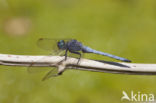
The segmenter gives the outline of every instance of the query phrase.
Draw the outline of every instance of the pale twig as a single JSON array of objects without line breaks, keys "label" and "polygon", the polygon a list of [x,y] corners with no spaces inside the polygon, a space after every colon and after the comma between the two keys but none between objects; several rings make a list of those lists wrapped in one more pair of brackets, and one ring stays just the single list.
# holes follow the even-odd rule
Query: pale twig
[{"label": "pale twig", "polygon": [[130,63],[111,62],[105,61],[100,61],[85,59],[81,59],[78,65],[77,63],[78,59],[74,58],[68,57],[66,61],[64,61],[64,56],[35,56],[19,55],[1,54],[0,55],[0,65],[13,66],[29,66],[33,63],[35,63],[31,66],[46,67],[58,67],[58,71],[61,72],[65,70],[65,68],[72,69],[84,70],[100,72],[115,73],[126,74],[149,75],[156,75],[156,64],[148,64]]}]

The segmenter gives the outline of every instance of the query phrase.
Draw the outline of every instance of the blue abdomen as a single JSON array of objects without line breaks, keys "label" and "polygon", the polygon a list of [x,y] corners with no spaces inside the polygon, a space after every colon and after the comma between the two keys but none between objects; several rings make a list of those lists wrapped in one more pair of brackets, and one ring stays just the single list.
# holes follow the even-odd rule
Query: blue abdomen
[{"label": "blue abdomen", "polygon": [[85,46],[83,46],[82,51],[85,53],[93,53],[101,55],[110,57],[121,61],[128,62],[132,62],[130,60],[117,56],[107,53],[106,53],[92,49],[92,48]]}]

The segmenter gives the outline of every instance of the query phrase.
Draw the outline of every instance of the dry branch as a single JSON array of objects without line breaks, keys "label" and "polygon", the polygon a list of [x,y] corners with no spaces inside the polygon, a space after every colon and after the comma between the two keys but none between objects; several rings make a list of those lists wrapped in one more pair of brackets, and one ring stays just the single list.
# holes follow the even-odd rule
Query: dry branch
[{"label": "dry branch", "polygon": [[77,61],[79,61],[75,58],[68,57],[66,61],[64,61],[64,56],[35,56],[19,55],[1,54],[0,55],[0,65],[13,66],[29,66],[33,63],[35,64],[31,66],[35,66],[44,67],[42,66],[49,67],[58,67],[59,72],[61,72],[65,70],[65,68],[73,69],[84,70],[100,72],[114,73],[129,74],[146,75],[156,75],[156,64],[147,64],[129,63],[112,62],[104,61],[100,61],[85,59],[81,59],[79,64],[77,64]]}]

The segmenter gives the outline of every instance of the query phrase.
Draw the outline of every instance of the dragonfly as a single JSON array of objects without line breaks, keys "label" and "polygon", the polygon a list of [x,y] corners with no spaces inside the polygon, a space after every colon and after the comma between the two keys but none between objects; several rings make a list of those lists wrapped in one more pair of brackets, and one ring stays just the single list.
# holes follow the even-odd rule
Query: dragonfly
[{"label": "dragonfly", "polygon": [[[92,53],[100,55],[105,56],[116,59],[117,60],[119,60],[125,62],[131,62],[131,60],[121,57],[107,53],[93,49],[89,47],[82,44],[82,43],[75,39],[58,39],[44,38],[40,38],[39,40],[38,38],[37,44],[40,48],[51,51],[53,55],[62,55],[62,52],[65,57],[64,61],[65,60],[67,60],[68,54],[69,53],[75,54],[79,56],[78,59],[77,65],[78,63],[79,65],[80,60],[82,56],[82,53]],[[53,72],[53,70],[48,73],[47,74],[44,78],[51,78],[49,77],[54,76],[52,72]],[[63,73],[59,73],[59,75],[61,74]]]}]

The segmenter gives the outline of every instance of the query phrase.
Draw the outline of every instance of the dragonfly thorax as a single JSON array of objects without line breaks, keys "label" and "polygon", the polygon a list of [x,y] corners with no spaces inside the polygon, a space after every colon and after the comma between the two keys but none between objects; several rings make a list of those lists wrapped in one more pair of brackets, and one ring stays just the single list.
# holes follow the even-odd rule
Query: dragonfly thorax
[{"label": "dragonfly thorax", "polygon": [[66,44],[64,40],[61,40],[57,42],[57,45],[59,49],[65,50],[66,48]]}]

